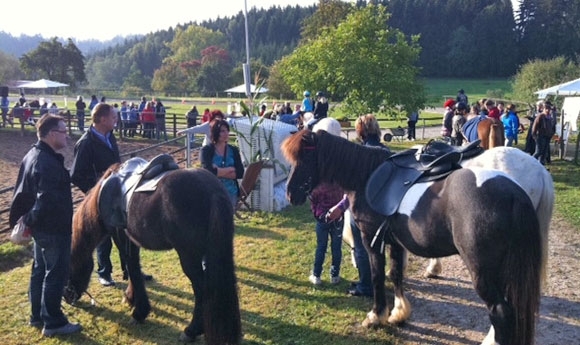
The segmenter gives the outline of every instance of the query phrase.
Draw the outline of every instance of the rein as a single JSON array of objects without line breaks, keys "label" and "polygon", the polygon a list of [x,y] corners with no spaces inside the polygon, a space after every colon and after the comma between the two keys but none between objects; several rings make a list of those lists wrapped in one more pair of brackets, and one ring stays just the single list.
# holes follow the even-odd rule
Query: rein
[{"label": "rein", "polygon": [[388,226],[386,228],[385,225],[387,225],[387,218],[385,218],[385,219],[381,224],[377,230],[370,245],[372,249],[375,245],[380,235],[380,247],[379,252],[384,255],[385,241],[385,237],[387,232]]}]

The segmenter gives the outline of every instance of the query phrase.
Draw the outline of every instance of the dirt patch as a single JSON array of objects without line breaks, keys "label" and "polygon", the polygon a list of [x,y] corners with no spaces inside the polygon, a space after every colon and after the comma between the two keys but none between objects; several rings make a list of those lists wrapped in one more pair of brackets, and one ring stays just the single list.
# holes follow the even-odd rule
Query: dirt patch
[{"label": "dirt patch", "polygon": [[[420,265],[421,269],[409,275],[406,281],[407,296],[413,307],[413,312],[409,321],[398,329],[404,344],[460,345],[471,345],[480,344],[488,332],[490,324],[485,306],[473,288],[468,271],[458,255],[443,259],[443,271],[441,279],[426,279],[422,276],[425,259],[410,256],[410,261]],[[536,334],[536,345],[578,344],[580,337],[580,233],[559,217],[554,217],[551,222],[549,252],[548,277],[543,293]]]}]

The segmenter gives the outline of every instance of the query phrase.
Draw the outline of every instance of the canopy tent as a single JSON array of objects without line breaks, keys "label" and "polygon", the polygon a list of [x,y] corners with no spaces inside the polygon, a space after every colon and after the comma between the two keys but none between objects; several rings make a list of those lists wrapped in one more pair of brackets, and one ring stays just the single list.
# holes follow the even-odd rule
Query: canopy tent
[{"label": "canopy tent", "polygon": [[[246,93],[246,84],[242,84],[235,87],[225,90],[225,92],[234,93]],[[254,84],[250,84],[250,92],[253,93],[267,93],[268,89],[264,87],[261,87],[256,90],[256,86]]]},{"label": "canopy tent", "polygon": [[580,78],[560,84],[544,89],[534,92],[538,95],[538,99],[545,99],[548,95],[559,96],[580,96]]},{"label": "canopy tent", "polygon": [[65,87],[70,85],[50,80],[44,79],[39,79],[41,80],[31,81],[33,82],[28,82],[18,85],[19,88],[24,88],[41,89],[52,88]]}]

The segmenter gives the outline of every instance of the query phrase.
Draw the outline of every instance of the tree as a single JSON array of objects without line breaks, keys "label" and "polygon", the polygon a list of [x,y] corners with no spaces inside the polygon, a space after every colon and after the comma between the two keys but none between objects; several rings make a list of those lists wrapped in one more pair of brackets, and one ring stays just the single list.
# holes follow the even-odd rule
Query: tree
[{"label": "tree", "polygon": [[0,51],[0,84],[4,85],[7,81],[11,80],[20,79],[22,74],[20,70],[18,59],[12,56]]},{"label": "tree", "polygon": [[173,53],[171,57],[173,61],[178,62],[191,61],[189,60],[201,59],[203,50],[211,46],[226,47],[226,40],[224,34],[220,32],[211,30],[197,25],[191,25],[184,30],[180,29],[176,30],[174,39],[168,44],[169,47]]},{"label": "tree", "polygon": [[44,78],[55,80],[69,84],[72,87],[87,80],[84,71],[84,58],[81,52],[74,44],[70,38],[65,46],[55,37],[48,41],[42,41],[35,50],[23,55],[20,59],[20,66],[27,76],[36,79],[43,77]]},{"label": "tree", "polygon": [[275,96],[278,96],[282,99],[290,99],[295,97],[295,95],[290,87],[284,80],[282,70],[281,62],[277,61],[270,69],[270,74],[267,80],[266,84],[269,91],[268,93]]},{"label": "tree", "polygon": [[351,4],[340,0],[320,0],[318,9],[303,25],[301,34],[304,40],[316,39],[326,28],[336,28],[347,16],[354,8]]},{"label": "tree", "polygon": [[523,65],[515,75],[512,83],[513,93],[513,98],[525,102],[532,103],[538,98],[533,92],[555,85],[578,78],[580,74],[580,64],[568,60],[562,56],[548,60],[541,60],[537,59]]},{"label": "tree", "polygon": [[420,52],[417,35],[409,39],[401,32],[388,26],[387,22],[390,16],[383,5],[369,5],[348,15],[345,21],[335,29],[328,29],[316,39],[309,41],[296,49],[293,54],[282,59],[281,69],[284,79],[296,94],[301,94],[303,90],[327,90],[333,99],[342,100],[346,110],[352,114],[360,114],[377,111],[383,106],[399,106],[408,111],[422,108],[425,100],[423,87],[417,79],[419,68],[415,66]]}]

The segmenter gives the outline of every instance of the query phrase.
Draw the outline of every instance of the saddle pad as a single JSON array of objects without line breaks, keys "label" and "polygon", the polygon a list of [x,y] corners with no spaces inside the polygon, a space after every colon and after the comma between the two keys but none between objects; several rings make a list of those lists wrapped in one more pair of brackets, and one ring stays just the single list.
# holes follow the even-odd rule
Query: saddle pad
[{"label": "saddle pad", "polygon": [[422,176],[423,172],[411,168],[397,167],[390,159],[377,168],[371,175],[366,185],[365,192],[366,199],[372,210],[380,214],[387,216],[393,215],[397,210],[402,199],[412,185]]}]

